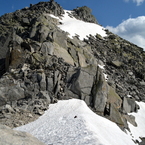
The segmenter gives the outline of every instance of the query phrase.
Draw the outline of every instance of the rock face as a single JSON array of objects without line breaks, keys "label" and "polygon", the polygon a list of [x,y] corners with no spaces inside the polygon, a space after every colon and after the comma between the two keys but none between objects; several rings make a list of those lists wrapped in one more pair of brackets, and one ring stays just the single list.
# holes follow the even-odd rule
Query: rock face
[{"label": "rock face", "polygon": [[82,20],[86,22],[89,22],[98,24],[97,20],[96,19],[91,13],[91,9],[86,6],[82,6],[84,7],[78,7],[75,9],[73,9],[74,13],[73,14],[76,18]]},{"label": "rock face", "polygon": [[0,125],[0,144],[3,145],[35,145],[33,144],[38,145],[45,145],[42,143],[37,139],[31,135],[25,132],[15,131],[6,126],[2,125]]},{"label": "rock face", "polygon": [[[134,125],[136,125],[133,117],[127,115],[127,113],[133,112],[138,110],[138,107],[135,101],[145,101],[145,53],[143,49],[107,31],[108,36],[104,38],[97,34],[95,37],[90,35],[86,40],[82,41],[75,37],[72,39],[69,38],[67,33],[58,28],[59,20],[52,17],[48,14],[52,14],[61,18],[64,11],[61,6],[52,0],[49,2],[42,2],[12,13],[3,15],[0,19],[0,123],[13,127],[25,124],[43,114],[48,107],[50,103],[55,103],[59,99],[63,99],[76,98],[84,100],[93,111],[117,123],[122,129],[127,128],[127,121],[130,121]],[[98,23],[90,13],[90,9],[86,7],[74,9],[73,15],[79,19],[90,22]],[[101,69],[103,65],[105,69]]]}]

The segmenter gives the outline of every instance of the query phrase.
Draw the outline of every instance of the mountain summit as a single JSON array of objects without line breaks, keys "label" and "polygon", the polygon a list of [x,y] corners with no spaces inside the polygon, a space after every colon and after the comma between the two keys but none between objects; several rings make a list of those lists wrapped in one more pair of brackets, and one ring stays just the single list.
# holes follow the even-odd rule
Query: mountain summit
[{"label": "mountain summit", "polygon": [[[41,2],[35,5],[30,4],[30,7],[23,8],[22,10],[18,10],[13,13],[6,14],[0,17],[0,123],[13,128],[23,125],[35,120],[41,115],[47,116],[48,121],[52,127],[48,129],[53,137],[57,136],[57,129],[53,131],[53,117],[57,124],[61,122],[65,127],[69,117],[72,113],[73,108],[77,115],[74,114],[74,118],[81,116],[80,120],[88,123],[80,124],[88,129],[89,135],[93,132],[93,140],[92,144],[97,144],[97,139],[99,140],[98,144],[100,143],[104,145],[110,142],[103,140],[101,141],[103,130],[100,137],[94,137],[98,135],[96,122],[100,126],[102,119],[104,124],[100,127],[110,134],[110,128],[105,127],[107,122],[116,128],[120,130],[118,136],[120,134],[126,138],[128,133],[129,140],[127,139],[132,144],[140,144],[144,143],[145,121],[143,114],[145,110],[145,53],[143,49],[129,42],[110,32],[98,24],[97,20],[91,13],[91,9],[85,6],[77,8],[71,11],[65,10],[55,1],[51,0],[48,2]],[[62,144],[67,140],[71,141],[71,137],[75,134],[73,133],[64,141],[65,136],[59,139]],[[116,145],[118,141],[113,141],[110,136],[106,139],[111,141],[110,145]],[[92,123],[89,123],[88,117],[85,118],[82,114],[87,113]],[[31,132],[25,125],[21,130]],[[40,134],[36,137],[45,143]],[[39,131],[36,127],[37,125],[33,124],[35,129],[34,134]],[[43,130],[44,125],[42,129],[38,120],[38,128]],[[73,125],[75,127],[75,120],[70,120]],[[87,110],[90,108],[91,110],[84,112],[82,110]],[[54,107],[49,108],[54,102]],[[62,113],[63,107],[66,109]],[[86,103],[87,106],[81,106]],[[68,109],[70,113],[66,114]],[[95,121],[98,118],[100,122]],[[70,127],[65,129],[71,130]],[[78,108],[80,103],[80,111]],[[47,110],[47,114],[43,113]],[[90,124],[89,128],[86,124]],[[66,134],[65,130],[62,134]],[[113,140],[117,140],[117,136]],[[56,119],[60,120],[57,123]]]}]

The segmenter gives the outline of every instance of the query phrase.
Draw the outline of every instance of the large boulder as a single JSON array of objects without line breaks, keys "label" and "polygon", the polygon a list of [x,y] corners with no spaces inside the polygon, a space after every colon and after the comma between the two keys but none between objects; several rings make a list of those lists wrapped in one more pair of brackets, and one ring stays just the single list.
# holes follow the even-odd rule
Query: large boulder
[{"label": "large boulder", "polygon": [[2,106],[6,104],[8,102],[10,102],[18,100],[25,97],[24,93],[24,89],[18,86],[19,85],[14,85],[13,83],[13,86],[1,87],[0,88],[0,106]]},{"label": "large boulder", "polygon": [[126,113],[137,112],[137,111],[139,107],[136,103],[135,100],[136,99],[128,98],[124,97],[123,102],[123,111]]},{"label": "large boulder", "polygon": [[53,43],[49,42],[44,42],[41,47],[40,52],[41,50],[42,54],[49,55],[47,54],[52,55],[54,54],[54,47]]},{"label": "large boulder", "polygon": [[91,105],[91,92],[94,81],[94,78],[96,74],[96,68],[90,65],[91,66],[86,67],[78,68],[75,69],[71,68],[68,70],[67,77],[67,88],[66,92],[67,96],[71,96],[71,97],[80,99],[85,100],[88,105]]}]

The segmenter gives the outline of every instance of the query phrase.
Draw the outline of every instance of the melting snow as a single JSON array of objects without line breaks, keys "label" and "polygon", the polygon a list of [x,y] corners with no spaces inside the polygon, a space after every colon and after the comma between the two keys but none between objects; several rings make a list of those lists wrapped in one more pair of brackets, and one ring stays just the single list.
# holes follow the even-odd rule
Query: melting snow
[{"label": "melting snow", "polygon": [[16,130],[24,131],[30,133],[36,137],[47,145],[53,144],[54,145],[135,145],[135,144],[128,135],[121,130],[116,124],[98,115],[97,115],[89,109],[84,101],[75,99],[70,99],[72,100],[68,100],[58,101],[58,103],[50,105],[50,108],[37,120],[33,122],[23,126],[16,128]]},{"label": "melting snow", "polygon": [[[102,65],[98,64],[99,68],[101,68],[102,70],[106,69],[105,68],[104,69],[105,65]],[[104,73],[103,72],[106,82],[108,79],[108,75]]]},{"label": "melting snow", "polygon": [[80,20],[78,20],[72,16],[73,17],[68,16],[70,15],[72,11],[65,10],[65,14],[63,15],[62,19],[60,19],[59,18],[52,15],[50,15],[51,17],[59,19],[61,23],[63,24],[58,26],[61,27],[59,28],[69,33],[70,38],[72,38],[74,36],[79,35],[80,40],[82,40],[91,34],[91,35],[95,36],[97,33],[101,35],[103,37],[107,36],[106,32],[104,30],[106,29],[101,26],[97,24],[85,22]]},{"label": "melting snow", "polygon": [[105,65],[102,65],[98,64],[98,66],[102,69],[104,69]]},{"label": "melting snow", "polygon": [[145,103],[143,102],[137,102],[136,100],[136,102],[139,106],[140,108],[137,113],[131,113],[129,114],[135,116],[135,120],[137,124],[137,127],[134,126],[128,122],[130,130],[131,130],[131,134],[134,140],[136,140],[141,141],[140,137],[145,137]]}]

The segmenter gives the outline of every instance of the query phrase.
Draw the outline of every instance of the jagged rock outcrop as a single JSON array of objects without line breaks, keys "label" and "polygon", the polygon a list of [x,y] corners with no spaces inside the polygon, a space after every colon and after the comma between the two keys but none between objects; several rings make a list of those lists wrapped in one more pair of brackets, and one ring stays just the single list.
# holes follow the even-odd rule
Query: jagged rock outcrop
[{"label": "jagged rock outcrop", "polygon": [[[138,106],[134,101],[145,101],[145,53],[143,49],[107,31],[108,35],[105,39],[98,34],[94,37],[90,35],[88,38],[83,41],[79,40],[78,37],[69,38],[67,33],[58,28],[59,20],[51,17],[50,14],[60,17],[64,12],[61,6],[52,0],[49,2],[42,2],[12,13],[0,17],[0,68],[0,122],[9,126],[14,127],[24,124],[38,117],[38,115],[42,115],[48,107],[50,103],[54,103],[59,99],[63,99],[76,98],[84,100],[91,109],[95,112],[117,123],[122,129],[127,128],[127,120],[134,125],[136,125],[133,117],[126,114],[138,110]],[[78,7],[75,11],[75,15],[80,19],[91,22],[97,23],[95,19],[90,14],[90,9],[83,7],[83,9],[87,9],[83,19],[84,10],[77,13]],[[104,69],[100,68],[103,66],[104,64]],[[108,78],[105,77],[107,74]]]},{"label": "jagged rock outcrop", "polygon": [[86,22],[89,22],[98,24],[98,23],[95,17],[91,14],[92,12],[90,8],[86,6],[82,6],[84,7],[78,7],[75,9],[73,9],[74,13],[73,11],[73,16],[78,19],[82,20]]},{"label": "jagged rock outcrop", "polygon": [[19,131],[13,130],[10,128],[6,126],[2,125],[0,125],[0,144],[3,145],[35,145],[33,144],[38,145],[43,145],[45,144],[41,142],[36,138],[29,134],[25,132],[21,132]]}]

